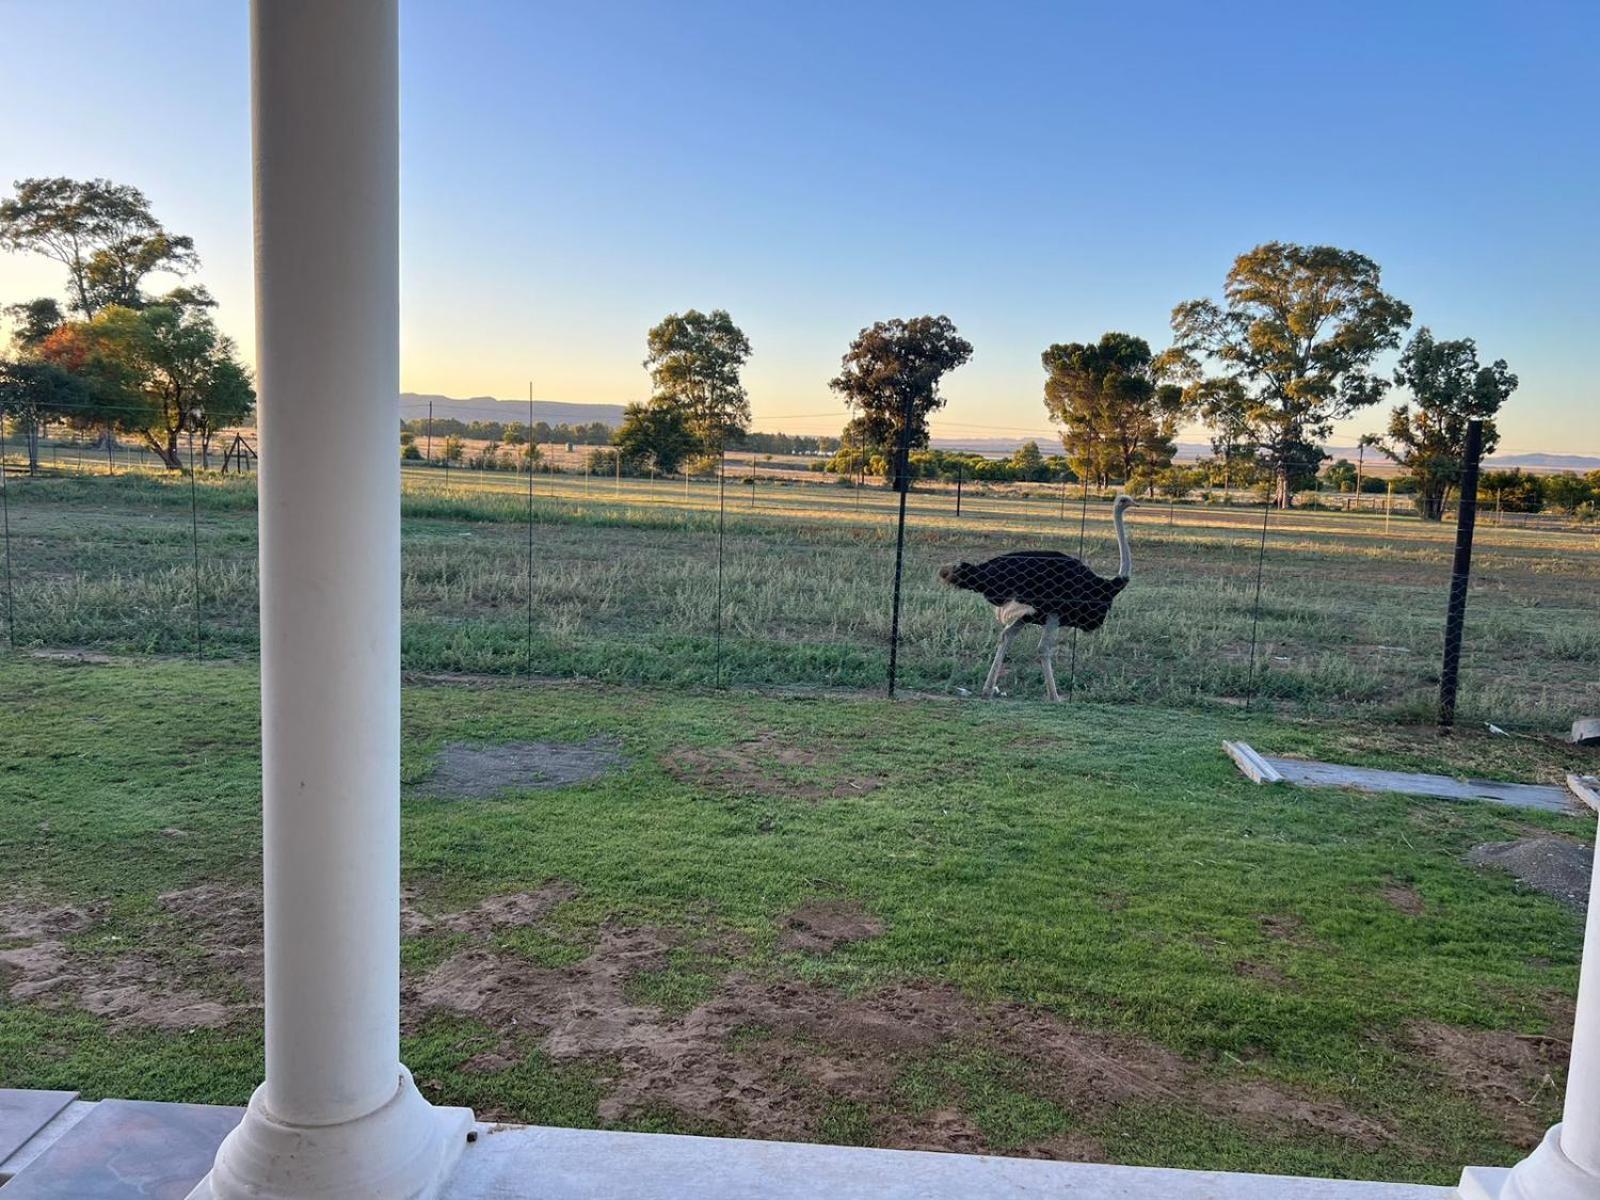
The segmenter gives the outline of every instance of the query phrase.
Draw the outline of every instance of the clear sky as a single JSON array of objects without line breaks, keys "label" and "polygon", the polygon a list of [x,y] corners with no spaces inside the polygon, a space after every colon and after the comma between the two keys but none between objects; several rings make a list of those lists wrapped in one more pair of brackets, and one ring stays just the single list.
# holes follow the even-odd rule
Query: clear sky
[{"label": "clear sky", "polygon": [[[764,2],[579,3],[407,0],[403,4],[403,381],[407,390],[516,397],[620,403],[645,396],[644,330],[668,311],[727,306],[755,344],[747,380],[760,427],[833,432],[840,404],[825,387],[849,338],[876,318],[947,312],[976,347],[973,362],[952,376],[938,434],[1045,430],[1039,350],[1121,328],[1165,346],[1173,303],[1217,291],[1234,254],[1268,239],[1334,243],[1375,257],[1390,288],[1442,337],[1474,336],[1486,358],[1506,357],[1523,382],[1502,418],[1502,448],[1600,453],[1600,397],[1587,356],[1600,332],[1600,5],[1593,3],[1111,3]],[[195,236],[223,324],[252,356],[247,17],[245,0],[0,0],[0,184],[27,175],[105,176],[144,188],[168,227]],[[0,302],[63,290],[57,266],[0,256]],[[1382,425],[1374,412],[1339,430],[1342,438]]]}]

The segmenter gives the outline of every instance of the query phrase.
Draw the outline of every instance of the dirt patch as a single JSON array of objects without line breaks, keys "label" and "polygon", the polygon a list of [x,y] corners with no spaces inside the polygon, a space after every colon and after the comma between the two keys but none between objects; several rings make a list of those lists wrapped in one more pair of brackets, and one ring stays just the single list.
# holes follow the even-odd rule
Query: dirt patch
[{"label": "dirt patch", "polygon": [[157,902],[160,909],[176,918],[191,946],[198,951],[206,969],[222,973],[232,982],[243,987],[252,998],[259,1000],[263,993],[262,898],[258,888],[242,889],[215,883],[208,883],[159,895]]},{"label": "dirt patch", "polygon": [[595,738],[581,743],[527,742],[482,745],[454,742],[441,747],[430,775],[412,789],[414,794],[445,799],[476,799],[492,797],[508,791],[550,790],[605,778],[626,763],[618,742],[608,738]]},{"label": "dirt patch", "polygon": [[1421,916],[1426,910],[1426,904],[1419,892],[1409,886],[1398,884],[1388,884],[1379,893],[1383,900],[1402,913],[1409,916]]},{"label": "dirt patch", "polygon": [[1471,865],[1493,867],[1508,872],[1524,884],[1581,911],[1588,905],[1595,851],[1578,843],[1549,836],[1534,836],[1507,843],[1488,843],[1475,846],[1465,858]]},{"label": "dirt patch", "polygon": [[726,747],[678,750],[664,757],[663,764],[675,778],[712,790],[745,796],[752,795],[816,800],[864,795],[884,786],[883,778],[872,775],[856,775],[825,784],[807,777],[807,772],[834,762],[838,756],[810,746],[801,746],[783,741],[776,733],[766,732]]},{"label": "dirt patch", "polygon": [[[605,927],[588,959],[556,969],[477,946],[460,952],[406,990],[408,1022],[440,1008],[470,1016],[505,1035],[503,1047],[474,1057],[472,1070],[492,1070],[529,1035],[553,1059],[599,1061],[610,1089],[596,1116],[609,1121],[667,1107],[698,1125],[756,1138],[814,1139],[829,1106],[848,1102],[875,1116],[874,1140],[895,1147],[982,1152],[990,1148],[970,1118],[953,1105],[914,1115],[896,1111],[896,1086],[907,1068],[930,1057],[969,1049],[1023,1063],[1042,1094],[1071,1116],[1101,1115],[1118,1105],[1159,1103],[1192,1107],[1291,1137],[1314,1127],[1371,1148],[1394,1140],[1382,1124],[1330,1102],[1311,1099],[1259,1080],[1221,1081],[1163,1047],[1145,1041],[1080,1030],[1051,1015],[1017,1004],[980,1005],[949,986],[907,983],[853,998],[809,982],[729,974],[708,1000],[678,1017],[629,998],[629,979],[664,967],[681,938],[664,929]],[[1094,1158],[1095,1147],[1070,1140],[1022,1148],[1021,1153]]]},{"label": "dirt patch", "polygon": [[1286,988],[1290,986],[1290,979],[1276,967],[1269,964],[1245,960],[1233,963],[1234,972],[1241,977],[1258,980],[1275,987]]},{"label": "dirt patch", "polygon": [[1559,1117],[1559,1091],[1553,1074],[1567,1063],[1571,1044],[1563,1038],[1467,1028],[1434,1022],[1415,1022],[1406,1030],[1410,1046],[1421,1052],[1453,1087],[1470,1095],[1489,1114],[1499,1121],[1509,1141],[1521,1148],[1531,1148],[1539,1142],[1549,1125]]},{"label": "dirt patch", "polygon": [[[215,884],[161,896],[159,906],[179,919],[184,950],[179,956],[141,948],[109,953],[75,949],[63,939],[92,929],[97,915],[79,908],[35,908],[14,900],[0,908],[0,926],[8,941],[21,943],[0,951],[0,989],[14,1002],[73,1008],[107,1019],[113,1027],[153,1027],[172,1030],[219,1027],[254,1007],[261,985],[259,893],[241,892]],[[221,999],[220,991],[234,991],[244,998]]]},{"label": "dirt patch", "polygon": [[30,903],[22,898],[0,902],[0,942],[29,942],[47,938],[58,938],[84,930],[94,923],[96,918],[89,910],[71,906],[53,906]]},{"label": "dirt patch", "polygon": [[419,909],[415,895],[408,891],[402,897],[402,931],[408,935],[443,932],[483,935],[502,929],[539,924],[558,906],[578,895],[577,889],[564,881],[552,881],[533,891],[492,896],[466,909],[437,916],[429,915]]},{"label": "dirt patch", "polygon": [[785,919],[777,944],[780,950],[825,955],[841,945],[882,936],[885,928],[883,922],[867,913],[854,901],[843,899],[813,901],[798,908]]},{"label": "dirt patch", "polygon": [[1307,927],[1303,919],[1296,914],[1265,914],[1257,917],[1263,934],[1271,940],[1302,948],[1310,948],[1316,946],[1316,939]]}]

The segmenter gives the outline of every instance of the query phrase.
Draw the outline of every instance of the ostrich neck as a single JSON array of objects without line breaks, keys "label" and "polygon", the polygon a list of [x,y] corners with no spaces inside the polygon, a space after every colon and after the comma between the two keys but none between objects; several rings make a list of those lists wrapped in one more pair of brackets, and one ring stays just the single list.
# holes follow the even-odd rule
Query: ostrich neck
[{"label": "ostrich neck", "polygon": [[1119,507],[1114,514],[1114,520],[1120,556],[1119,560],[1118,577],[1124,579],[1131,579],[1131,558],[1129,542],[1124,520],[1125,510]]}]

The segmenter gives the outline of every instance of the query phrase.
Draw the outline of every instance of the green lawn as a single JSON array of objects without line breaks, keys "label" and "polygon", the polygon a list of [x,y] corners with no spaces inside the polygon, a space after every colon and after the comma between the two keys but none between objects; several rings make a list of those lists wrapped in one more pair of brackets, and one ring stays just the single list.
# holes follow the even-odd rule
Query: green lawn
[{"label": "green lawn", "polygon": [[[405,696],[406,1059],[434,1098],[514,1120],[936,1147],[1188,1166],[1450,1182],[1463,1162],[1510,1162],[1557,1114],[1582,927],[1570,910],[1461,860],[1471,846],[1545,831],[1591,843],[1593,822],[1475,805],[1253,787],[1220,753],[1220,739],[1377,765],[1557,779],[1574,752],[1540,741],[1297,722],[1263,715],[1086,704],[986,703],[458,680],[410,685]],[[261,1072],[251,898],[258,879],[258,715],[254,664],[124,660],[87,665],[0,657],[0,1087],[75,1087],[87,1094],[242,1103]],[[598,782],[473,800],[427,794],[435,758],[446,744],[613,739],[626,765]]]}]

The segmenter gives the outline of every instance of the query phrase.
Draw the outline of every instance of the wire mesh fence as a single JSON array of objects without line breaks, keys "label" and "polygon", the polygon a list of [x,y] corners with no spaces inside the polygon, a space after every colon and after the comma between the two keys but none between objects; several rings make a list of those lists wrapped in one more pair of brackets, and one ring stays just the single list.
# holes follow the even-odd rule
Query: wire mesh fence
[{"label": "wire mesh fence", "polygon": [[[410,670],[706,685],[888,690],[892,658],[897,690],[914,695],[997,695],[1070,701],[1249,707],[1303,715],[1434,718],[1439,706],[1460,504],[1450,502],[1439,521],[1419,519],[1404,500],[1307,490],[1286,510],[1241,487],[1204,487],[1131,505],[1079,480],[1007,485],[919,481],[903,495],[885,480],[838,476],[746,455],[701,476],[488,470],[412,462],[402,469],[403,659]],[[219,442],[172,470],[147,451],[59,431],[39,442],[37,475],[30,477],[12,429],[4,490],[7,628],[15,647],[161,654],[248,655],[256,650],[256,493],[252,457]],[[1600,532],[1576,519],[1507,520],[1485,507],[1462,597],[1459,718],[1556,728],[1600,705]]]}]

